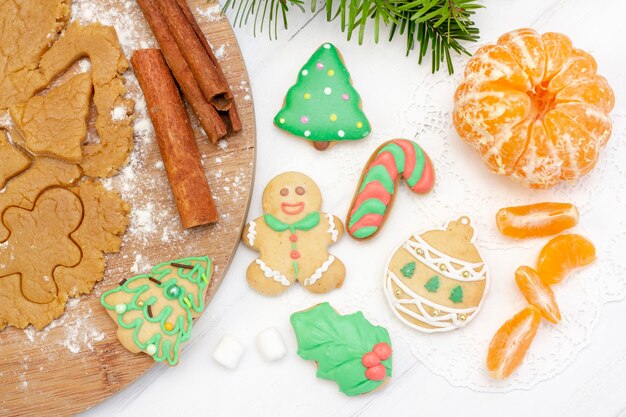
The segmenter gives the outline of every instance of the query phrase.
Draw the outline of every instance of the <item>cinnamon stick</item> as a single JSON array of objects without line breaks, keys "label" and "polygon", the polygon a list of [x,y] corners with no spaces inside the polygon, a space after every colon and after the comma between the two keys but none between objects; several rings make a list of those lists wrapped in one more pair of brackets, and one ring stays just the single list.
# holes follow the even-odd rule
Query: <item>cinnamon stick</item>
[{"label": "cinnamon stick", "polygon": [[[228,87],[227,97],[233,98],[232,92],[224,74],[219,61],[215,56],[212,49],[205,36],[202,30],[198,24],[191,10],[188,5],[186,0],[176,0],[176,1],[187,20],[196,34],[203,47],[216,68],[221,79],[225,82]],[[240,120],[236,105],[233,100],[233,103],[226,114],[222,114],[228,122],[233,132],[239,132],[242,128],[241,120]]]},{"label": "cinnamon stick", "polygon": [[217,110],[226,111],[231,107],[232,101],[232,97],[228,97],[228,84],[221,78],[217,69],[207,54],[200,41],[175,0],[156,0],[158,8],[196,80],[204,96]]},{"label": "cinnamon stick", "polygon": [[131,59],[134,70],[145,97],[150,117],[154,126],[161,154],[183,227],[187,228],[215,222],[218,216],[208,183],[202,167],[199,150],[196,145],[190,122],[172,75],[159,49],[144,49],[135,51]]},{"label": "cinnamon stick", "polygon": [[210,141],[215,143],[227,134],[227,127],[217,111],[205,98],[188,65],[166,23],[159,11],[155,0],[137,0],[140,7],[154,35],[160,46],[165,59],[181,89]]}]

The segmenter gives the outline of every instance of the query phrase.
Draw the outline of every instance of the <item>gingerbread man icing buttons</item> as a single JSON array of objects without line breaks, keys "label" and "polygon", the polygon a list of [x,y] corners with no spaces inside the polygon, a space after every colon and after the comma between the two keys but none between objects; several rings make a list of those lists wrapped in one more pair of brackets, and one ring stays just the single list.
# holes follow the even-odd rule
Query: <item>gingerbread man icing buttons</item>
[{"label": "gingerbread man icing buttons", "polygon": [[298,280],[310,292],[324,293],[341,286],[345,277],[345,265],[337,258],[328,252],[328,246],[340,240],[344,230],[342,222],[338,217],[320,211],[322,202],[320,189],[313,180],[304,174],[297,172],[287,172],[277,176],[270,181],[264,191],[262,198],[262,206],[264,215],[248,223],[242,233],[243,243],[261,254],[247,269],[247,281],[251,287],[262,294],[273,296],[281,294]]},{"label": "gingerbread man icing buttons", "polygon": [[435,229],[413,234],[396,248],[386,266],[384,281],[384,289],[386,297],[395,315],[408,326],[426,333],[450,331],[466,325],[479,311],[488,288],[488,270],[475,244],[475,233],[469,218],[465,216],[449,222],[441,229]]}]

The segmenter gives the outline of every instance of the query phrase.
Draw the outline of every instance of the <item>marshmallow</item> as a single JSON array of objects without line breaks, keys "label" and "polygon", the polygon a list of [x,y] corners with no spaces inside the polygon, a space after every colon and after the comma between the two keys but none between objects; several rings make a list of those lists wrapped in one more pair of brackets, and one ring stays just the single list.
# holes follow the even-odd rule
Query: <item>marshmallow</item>
[{"label": "marshmallow", "polygon": [[256,336],[256,345],[260,354],[266,361],[271,362],[276,361],[284,357],[286,353],[286,346],[282,337],[278,330],[274,327],[269,327]]},{"label": "marshmallow", "polygon": [[232,370],[236,369],[245,350],[244,346],[240,342],[230,335],[225,334],[214,350],[213,355],[214,360],[223,366]]}]

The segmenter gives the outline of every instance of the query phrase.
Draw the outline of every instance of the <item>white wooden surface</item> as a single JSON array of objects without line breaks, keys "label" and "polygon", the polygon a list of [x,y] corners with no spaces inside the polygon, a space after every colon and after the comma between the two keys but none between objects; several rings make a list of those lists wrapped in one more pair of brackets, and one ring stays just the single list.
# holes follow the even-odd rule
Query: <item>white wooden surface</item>
[{"label": "white wooden surface", "polygon": [[[606,304],[599,312],[599,323],[588,346],[580,352],[563,372],[529,390],[518,390],[506,393],[482,393],[451,386],[446,380],[431,373],[414,357],[405,342],[394,345],[394,375],[389,385],[381,392],[357,398],[348,398],[338,393],[335,384],[315,379],[314,367],[296,356],[295,340],[287,319],[294,310],[287,301],[259,296],[250,290],[245,281],[245,268],[256,255],[242,245],[216,297],[194,329],[194,337],[176,368],[156,366],[134,384],[83,415],[91,417],[116,415],[125,416],[189,415],[234,416],[346,416],[350,415],[439,416],[626,416],[626,334],[623,330],[626,313],[626,301]],[[328,190],[324,210],[344,217],[354,183],[342,187],[346,195],[333,195],[332,165],[339,159],[315,154],[313,149],[280,133],[271,121],[300,66],[319,44],[332,40],[347,57],[349,68],[366,68],[355,81],[363,97],[377,97],[372,101],[363,103],[379,139],[404,132],[394,115],[402,111],[406,94],[428,75],[429,65],[417,66],[414,55],[405,59],[402,41],[359,47],[347,41],[336,25],[326,23],[322,15],[299,16],[293,12],[290,30],[281,32],[279,41],[268,42],[266,32],[253,38],[251,28],[235,29],[249,71],[257,118],[258,166],[250,216],[259,215],[261,193],[266,182],[281,170],[300,169],[315,176],[323,191]],[[600,71],[613,85],[617,98],[616,113],[624,114],[626,90],[623,20],[626,4],[619,0],[607,0],[590,3],[584,0],[489,0],[476,17],[484,40],[494,40],[500,34],[518,27],[530,26],[542,31],[561,31],[571,36],[576,46],[591,51],[599,62]],[[385,230],[376,239],[382,258],[374,261],[371,268],[364,267],[357,245],[347,237],[332,250],[347,263],[348,271],[365,272],[349,275],[343,289],[318,301],[329,299],[341,310],[341,300],[357,289],[360,280],[380,280],[379,264],[383,264],[388,252],[406,231],[402,224],[393,215]],[[288,344],[289,354],[280,362],[269,364],[262,360],[254,346],[254,336],[268,326],[278,326]],[[246,344],[247,350],[238,370],[231,372],[212,361],[211,352],[224,333],[230,333]],[[590,227],[606,224],[600,219],[623,216],[606,207],[592,210],[585,218]],[[350,152],[350,144],[328,152]],[[624,132],[615,131],[612,141],[622,140]],[[463,346],[443,346],[442,349],[463,349]],[[626,279],[625,274],[607,279]],[[472,325],[479,326],[482,321],[478,318]],[[440,138],[454,142],[458,138]],[[493,259],[509,258],[508,254]]]}]

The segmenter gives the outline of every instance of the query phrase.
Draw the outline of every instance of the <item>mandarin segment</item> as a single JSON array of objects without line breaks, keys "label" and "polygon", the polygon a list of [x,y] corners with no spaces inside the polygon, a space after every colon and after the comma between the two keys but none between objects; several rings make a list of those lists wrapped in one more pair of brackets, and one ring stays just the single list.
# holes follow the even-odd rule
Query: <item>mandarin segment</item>
[{"label": "mandarin segment", "polygon": [[614,94],[606,79],[602,76],[595,74],[590,77],[576,80],[559,92],[555,97],[556,103],[564,103],[573,102],[587,104],[593,106],[602,112],[607,113],[613,109],[615,102]]},{"label": "mandarin segment", "polygon": [[483,46],[467,64],[463,81],[456,91],[453,118],[454,126],[461,137],[478,151],[485,164],[492,172],[511,177],[518,182],[533,189],[547,189],[562,181],[574,180],[586,174],[596,165],[601,147],[606,144],[611,134],[611,121],[607,114],[614,108],[614,94],[607,80],[596,73],[597,65],[593,57],[585,51],[575,49],[567,36],[557,33],[546,33],[541,36],[531,29],[521,29],[502,35],[497,44]]},{"label": "mandarin segment", "polygon": [[544,80],[549,80],[558,73],[569,59],[573,50],[572,42],[570,38],[562,34],[553,32],[548,32],[541,35],[546,55],[546,66]]},{"label": "mandarin segment", "polygon": [[583,236],[576,234],[565,234],[556,237],[549,241],[542,249],[539,255],[537,263],[537,271],[542,280],[547,284],[554,284],[562,282],[573,271],[589,265],[595,261],[596,257],[596,249],[592,242]]},{"label": "mandarin segment", "polygon": [[524,152],[516,164],[512,177],[519,182],[535,189],[546,189],[551,187],[558,183],[560,179],[562,162],[552,141],[548,135],[542,120],[536,120],[533,124],[529,132],[529,141]]},{"label": "mandarin segment", "polygon": [[501,81],[518,90],[526,90],[531,88],[531,83],[526,74],[520,67],[517,62],[504,46],[497,45],[487,45],[480,48],[467,63],[465,70],[465,77],[467,82],[475,83],[479,83],[487,81]]},{"label": "mandarin segment", "polygon": [[557,234],[569,228],[573,227],[578,223],[579,217],[578,209],[573,205],[569,203],[547,202],[528,205],[508,207],[499,210],[496,215],[496,221],[499,231],[504,235],[511,237],[520,239],[547,236]]},{"label": "mandarin segment", "polygon": [[515,280],[520,290],[525,297],[528,303],[536,307],[540,310],[542,316],[549,321],[556,324],[561,320],[561,314],[553,292],[549,285],[545,284],[541,279],[535,270],[527,266],[520,266],[515,273]]},{"label": "mandarin segment", "polygon": [[505,379],[511,375],[519,366],[523,360],[535,336],[541,320],[541,314],[539,309],[532,305],[529,305],[503,324],[495,334],[490,343],[487,358],[487,369],[491,377],[498,379]]}]

